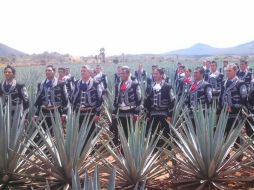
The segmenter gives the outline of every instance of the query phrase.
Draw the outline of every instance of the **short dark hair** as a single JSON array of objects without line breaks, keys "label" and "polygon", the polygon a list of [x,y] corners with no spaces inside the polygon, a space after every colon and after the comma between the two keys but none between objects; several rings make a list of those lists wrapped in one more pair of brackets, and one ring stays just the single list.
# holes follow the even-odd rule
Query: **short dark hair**
[{"label": "short dark hair", "polygon": [[217,62],[216,61],[212,61],[211,64],[215,64],[217,67]]},{"label": "short dark hair", "polygon": [[121,69],[128,74],[130,74],[130,68],[127,66],[122,66]]},{"label": "short dark hair", "polygon": [[155,71],[157,71],[161,74],[159,75],[164,75],[165,73],[165,69],[163,68],[156,68]]},{"label": "short dark hair", "polygon": [[180,65],[179,68],[185,69],[185,66],[184,65]]},{"label": "short dark hair", "polygon": [[240,62],[243,63],[248,64],[248,61],[245,59],[240,59]]},{"label": "short dark hair", "polygon": [[56,70],[54,66],[52,65],[47,65],[46,68],[50,68],[48,67],[52,68],[52,69],[55,73]]},{"label": "short dark hair", "polygon": [[11,70],[14,75],[16,74],[16,70],[13,66],[9,65],[7,65],[4,69],[4,71],[8,69],[12,69]]},{"label": "short dark hair", "polygon": [[238,65],[233,63],[231,63],[227,65],[227,68],[231,68],[235,71],[239,70],[238,69]]},{"label": "short dark hair", "polygon": [[191,74],[192,70],[189,68],[185,68],[185,70],[188,70]]},{"label": "short dark hair", "polygon": [[61,70],[65,72],[66,68],[60,67],[59,66],[58,71]]},{"label": "short dark hair", "polygon": [[203,74],[204,76],[205,71],[203,67],[198,66],[198,67],[195,68],[195,70],[198,70],[200,74]]}]

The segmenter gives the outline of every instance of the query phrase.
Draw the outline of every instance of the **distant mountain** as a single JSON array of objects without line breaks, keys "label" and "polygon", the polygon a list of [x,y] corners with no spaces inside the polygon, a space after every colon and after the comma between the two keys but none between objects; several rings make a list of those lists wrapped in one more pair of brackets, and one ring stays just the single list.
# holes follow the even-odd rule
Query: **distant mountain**
[{"label": "distant mountain", "polygon": [[0,57],[9,57],[14,56],[18,57],[26,55],[26,53],[20,51],[13,48],[9,47],[8,46],[1,43],[0,44]]},{"label": "distant mountain", "polygon": [[247,55],[254,54],[254,41],[252,41],[250,42],[233,47],[227,48],[218,48],[212,47],[206,44],[199,43],[194,45],[189,48],[183,49],[178,50],[165,53],[168,55],[180,55],[193,56],[198,55],[196,56],[205,55]]}]

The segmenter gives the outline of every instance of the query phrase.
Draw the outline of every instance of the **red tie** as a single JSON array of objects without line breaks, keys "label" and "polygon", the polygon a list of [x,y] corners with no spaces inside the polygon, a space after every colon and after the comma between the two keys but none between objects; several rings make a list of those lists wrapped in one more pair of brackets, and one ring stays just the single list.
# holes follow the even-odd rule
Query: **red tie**
[{"label": "red tie", "polygon": [[197,82],[194,82],[191,87],[190,90],[190,91],[194,91],[195,90],[197,86]]},{"label": "red tie", "polygon": [[186,78],[182,81],[187,84],[191,83],[191,79],[190,78]]},{"label": "red tie", "polygon": [[127,88],[127,84],[123,83],[122,85],[121,83],[120,90],[124,92]]}]

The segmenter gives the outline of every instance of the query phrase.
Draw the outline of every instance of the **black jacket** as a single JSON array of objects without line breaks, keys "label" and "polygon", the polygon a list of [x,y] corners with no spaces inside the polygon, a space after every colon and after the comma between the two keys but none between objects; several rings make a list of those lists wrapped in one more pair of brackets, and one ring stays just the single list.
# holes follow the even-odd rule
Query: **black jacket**
[{"label": "black jacket", "polygon": [[92,79],[90,79],[86,89],[84,89],[82,88],[82,84],[85,83],[81,80],[79,80],[74,83],[74,89],[73,93],[71,97],[71,102],[74,110],[77,111],[78,111],[80,107],[89,108],[93,109],[92,110],[92,113],[95,113],[96,115],[100,115],[102,104],[102,91],[103,89],[100,84],[96,81]]},{"label": "black jacket", "polygon": [[231,107],[232,111],[230,114],[238,114],[238,113],[246,103],[247,99],[247,88],[246,83],[239,79],[240,78],[235,77],[229,85],[228,80],[225,80],[223,83],[222,89],[219,101],[219,107],[221,110],[223,106],[227,106]]},{"label": "black jacket", "polygon": [[168,83],[164,82],[162,82],[160,90],[155,90],[154,91],[153,86],[149,89],[147,89],[147,94],[144,102],[144,106],[145,108],[148,112],[149,116],[157,116],[159,115],[172,117],[173,110],[175,103],[175,98],[172,87]]},{"label": "black jacket", "polygon": [[135,81],[131,80],[129,81],[128,82],[127,88],[124,92],[122,91],[121,91],[120,87],[122,83],[115,85],[115,95],[114,102],[113,106],[114,106],[113,114],[116,114],[119,108],[120,104],[124,102],[124,104],[128,107],[135,107],[132,109],[134,114],[139,114],[139,113],[141,110],[141,89],[139,83]]},{"label": "black jacket", "polygon": [[208,83],[205,81],[203,80],[199,82],[196,88],[197,89],[192,90],[191,87],[187,96],[187,106],[190,108],[194,108],[198,106],[200,103],[204,108],[205,106],[209,107],[211,105],[212,101],[212,86]]},{"label": "black jacket", "polygon": [[52,81],[52,85],[51,87],[47,87],[46,80],[38,84],[37,96],[36,97],[35,103],[36,111],[35,115],[37,115],[38,116],[42,108],[45,108],[50,106],[57,107],[61,115],[62,114],[67,114],[68,98],[67,90],[66,87],[65,83],[57,83],[57,79],[55,79]]},{"label": "black jacket", "polygon": [[27,110],[29,107],[29,102],[28,93],[26,88],[24,84],[20,84],[15,81],[14,79],[10,87],[9,88],[7,84],[5,81],[1,83],[0,84],[0,96],[3,100],[3,102],[5,105],[8,101],[8,97],[12,98],[11,99],[11,109],[14,110],[16,109],[16,106],[22,104],[23,106],[23,110]]}]

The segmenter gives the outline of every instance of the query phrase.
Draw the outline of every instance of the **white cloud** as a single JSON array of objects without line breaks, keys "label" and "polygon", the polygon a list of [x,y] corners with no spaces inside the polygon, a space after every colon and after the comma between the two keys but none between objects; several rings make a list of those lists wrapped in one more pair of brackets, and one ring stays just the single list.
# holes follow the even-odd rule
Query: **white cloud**
[{"label": "white cloud", "polygon": [[235,45],[253,40],[254,28],[250,26],[253,16],[252,0],[236,0],[232,1],[226,0],[191,0],[92,0],[10,0],[6,1],[2,0],[0,4],[1,9],[0,14],[0,42],[29,53],[39,53],[45,51],[57,51],[63,53],[70,53],[76,55],[82,55],[97,54],[100,47],[106,47],[106,54],[135,53],[159,53],[190,46],[198,42],[207,43],[216,47],[226,47]]}]

